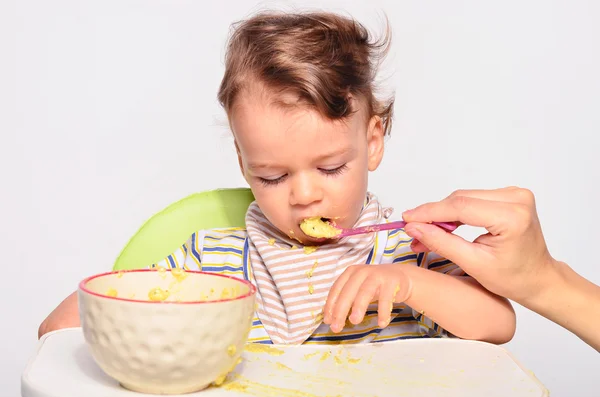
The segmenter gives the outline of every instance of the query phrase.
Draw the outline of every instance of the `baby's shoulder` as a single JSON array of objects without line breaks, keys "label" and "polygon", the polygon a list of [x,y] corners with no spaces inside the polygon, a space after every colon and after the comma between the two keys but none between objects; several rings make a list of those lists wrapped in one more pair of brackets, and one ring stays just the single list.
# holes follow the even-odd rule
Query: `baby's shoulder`
[{"label": "baby's shoulder", "polygon": [[242,247],[245,243],[247,236],[246,228],[236,227],[238,228],[217,228],[200,230],[192,234],[189,243],[191,243],[192,247],[215,247],[219,246]]},{"label": "baby's shoulder", "polygon": [[219,240],[230,239],[241,240],[245,240],[247,236],[246,228],[237,227],[235,228],[219,228],[207,229],[196,232],[196,234],[202,236],[206,239]]}]

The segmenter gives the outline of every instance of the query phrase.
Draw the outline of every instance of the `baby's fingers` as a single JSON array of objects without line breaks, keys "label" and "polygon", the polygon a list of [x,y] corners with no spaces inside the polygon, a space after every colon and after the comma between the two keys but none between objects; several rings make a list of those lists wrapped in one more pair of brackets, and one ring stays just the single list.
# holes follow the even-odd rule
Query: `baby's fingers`
[{"label": "baby's fingers", "polygon": [[356,299],[357,295],[367,276],[367,272],[358,270],[354,272],[345,284],[337,299],[331,311],[331,316],[330,327],[333,332],[340,332],[344,327],[348,314]]},{"label": "baby's fingers", "polygon": [[391,320],[391,314],[393,307],[394,300],[399,288],[398,284],[388,282],[380,286],[379,291],[378,314],[378,324],[379,328],[384,328],[388,326]]},{"label": "baby's fingers", "polygon": [[358,291],[354,300],[352,307],[352,311],[349,319],[351,323],[356,325],[363,321],[366,312],[371,302],[374,301],[377,294],[379,288],[379,284],[375,282],[371,279],[367,279],[362,285]]},{"label": "baby's fingers", "polygon": [[338,304],[339,297],[347,282],[350,278],[354,272],[355,268],[351,266],[352,267],[347,268],[345,272],[341,274],[331,287],[326,303],[324,307],[324,314],[323,323],[330,325],[334,320],[334,309]]}]

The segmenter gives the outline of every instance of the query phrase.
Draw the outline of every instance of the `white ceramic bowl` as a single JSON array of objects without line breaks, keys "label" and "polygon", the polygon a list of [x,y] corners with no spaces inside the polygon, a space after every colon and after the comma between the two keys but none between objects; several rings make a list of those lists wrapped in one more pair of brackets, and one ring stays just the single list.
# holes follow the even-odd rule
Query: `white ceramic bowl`
[{"label": "white ceramic bowl", "polygon": [[[78,291],[80,317],[85,339],[95,360],[102,369],[127,389],[150,394],[181,394],[202,390],[214,382],[219,383],[238,363],[252,323],[256,289],[251,283],[235,278],[207,273],[187,271],[182,275],[173,271],[135,270],[131,271],[106,273],[90,277],[81,282]],[[163,301],[150,301],[148,292],[156,287],[170,291],[169,299]]]}]

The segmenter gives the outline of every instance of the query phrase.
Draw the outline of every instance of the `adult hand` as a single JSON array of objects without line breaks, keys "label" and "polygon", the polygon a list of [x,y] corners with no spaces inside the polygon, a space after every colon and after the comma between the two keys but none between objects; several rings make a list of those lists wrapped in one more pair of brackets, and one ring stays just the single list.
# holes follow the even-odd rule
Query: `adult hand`
[{"label": "adult hand", "polygon": [[[494,190],[463,190],[455,192],[445,199],[439,202],[425,204],[403,214],[403,218],[407,223],[405,230],[407,234],[417,240],[412,247],[416,251],[431,250],[459,265],[462,269],[490,291],[513,300],[520,301],[527,299],[530,295],[538,293],[549,270],[555,263],[548,251],[541,229],[536,211],[534,195],[528,190],[513,187]],[[487,229],[487,233],[480,236],[471,243],[456,235],[451,234],[429,223],[434,221],[457,222]]]},{"label": "adult hand", "polygon": [[[403,214],[406,223],[405,232],[415,239],[413,249],[417,251],[430,250],[454,262],[486,288],[492,292],[513,300],[559,324],[573,332],[600,352],[600,334],[596,331],[600,326],[600,287],[580,276],[567,265],[552,258],[548,251],[537,215],[534,196],[529,190],[513,187],[494,190],[458,190],[442,201],[422,205]],[[436,222],[454,222],[485,228],[488,232],[470,242],[430,224]]]}]

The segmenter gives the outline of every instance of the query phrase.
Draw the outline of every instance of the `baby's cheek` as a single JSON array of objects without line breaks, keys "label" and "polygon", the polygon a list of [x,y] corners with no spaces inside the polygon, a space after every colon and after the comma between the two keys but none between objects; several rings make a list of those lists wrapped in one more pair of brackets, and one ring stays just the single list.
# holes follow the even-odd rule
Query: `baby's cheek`
[{"label": "baby's cheek", "polygon": [[290,227],[288,220],[290,217],[287,202],[285,199],[274,194],[272,195],[266,195],[266,197],[255,197],[260,208],[263,213],[272,224],[282,231],[287,231]]},{"label": "baby's cheek", "polygon": [[366,198],[366,189],[361,188],[360,186],[355,185],[353,186],[348,186],[342,190],[340,195],[336,195],[333,205],[335,207],[333,212],[339,214],[340,219],[336,223],[343,228],[349,228],[353,227],[360,214]]}]

